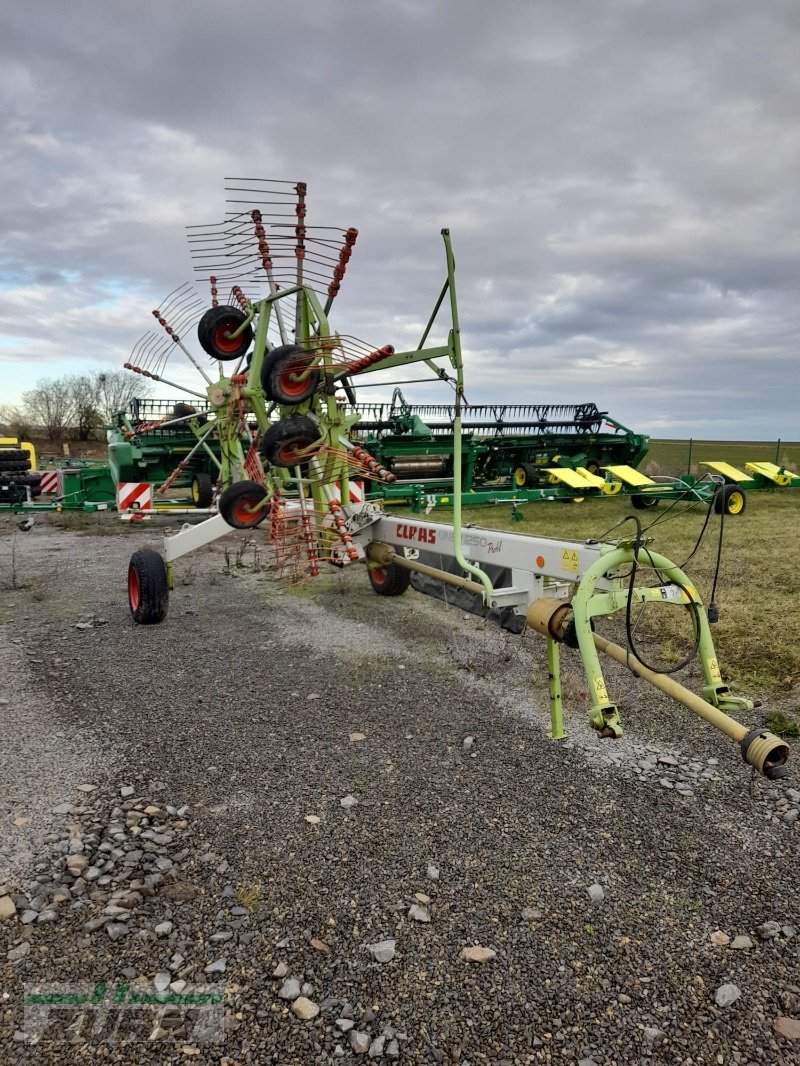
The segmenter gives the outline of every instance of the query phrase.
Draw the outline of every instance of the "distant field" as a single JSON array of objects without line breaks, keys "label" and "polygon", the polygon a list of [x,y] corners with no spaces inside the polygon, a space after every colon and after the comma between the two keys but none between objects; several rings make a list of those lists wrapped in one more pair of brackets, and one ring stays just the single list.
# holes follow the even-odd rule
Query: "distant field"
[{"label": "distant field", "polygon": [[[723,460],[743,470],[746,461],[768,461],[787,466],[796,471],[800,468],[800,442],[754,441],[736,441],[692,440],[691,445],[691,460],[692,472],[703,472],[699,465],[704,460],[716,461]],[[648,472],[648,466],[658,466],[651,473],[671,474],[675,475],[687,472],[690,455],[690,440],[653,439],[648,454],[640,465],[643,472]]]}]

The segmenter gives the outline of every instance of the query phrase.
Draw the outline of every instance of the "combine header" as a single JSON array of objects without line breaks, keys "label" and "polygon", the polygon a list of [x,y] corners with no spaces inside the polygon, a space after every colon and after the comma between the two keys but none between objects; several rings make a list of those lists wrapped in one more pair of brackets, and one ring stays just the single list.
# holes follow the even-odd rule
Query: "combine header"
[{"label": "combine header", "polygon": [[[462,416],[462,493],[491,489],[529,488],[549,485],[552,476],[547,469],[556,466],[568,470],[585,469],[595,476],[605,467],[626,464],[635,469],[647,453],[650,439],[627,428],[591,403],[575,405],[465,405]],[[387,499],[410,498],[409,485],[421,484],[424,492],[453,492],[454,406],[441,404],[409,405],[398,387],[390,404],[356,404],[360,418],[352,429],[367,449],[397,476],[397,484],[381,493]]]},{"label": "combine header", "polygon": [[[564,736],[559,673],[560,643],[580,649],[590,691],[590,722],[602,738],[622,735],[620,716],[601,674],[600,653],[626,663],[642,678],[661,687],[736,741],[746,762],[771,778],[784,775],[788,746],[766,729],[742,727],[728,712],[752,712],[752,702],[734,695],[722,679],[703,603],[696,587],[677,565],[652,550],[635,515],[631,535],[605,544],[534,537],[461,526],[461,493],[453,492],[453,522],[447,525],[386,515],[379,501],[359,500],[357,486],[366,478],[374,485],[393,486],[399,474],[351,434],[365,419],[354,389],[366,374],[420,364],[453,390],[451,444],[453,485],[463,485],[462,429],[465,409],[463,371],[450,231],[442,230],[447,275],[417,349],[398,352],[383,340],[371,343],[331,330],[329,315],[357,238],[357,231],[306,226],[306,184],[230,179],[227,217],[218,226],[190,227],[190,244],[198,272],[210,277],[211,306],[200,315],[195,297],[184,289],[154,313],[167,338],[143,337],[128,368],[162,382],[170,352],[182,349],[205,382],[204,391],[186,389],[191,403],[207,405],[202,419],[194,412],[162,422],[184,421],[197,441],[173,471],[177,478],[203,450],[218,472],[218,515],[166,538],[163,555],[146,548],[133,553],[128,570],[128,597],[135,623],[162,623],[166,617],[175,564],[182,556],[231,532],[262,526],[274,553],[275,572],[295,582],[316,577],[331,567],[363,566],[377,595],[398,597],[408,589],[413,571],[478,595],[486,608],[511,613],[547,638],[553,738]],[[704,678],[701,696],[694,694],[646,663],[634,645],[632,635],[642,611],[655,605],[689,619]],[[620,613],[626,618],[627,649],[609,642],[594,629],[603,618]],[[196,323],[199,344],[213,362],[193,356],[179,335]],[[443,305],[449,313],[442,344],[425,346]],[[586,407],[583,415],[590,435],[602,414]],[[224,304],[218,299],[221,288],[230,292]]]}]

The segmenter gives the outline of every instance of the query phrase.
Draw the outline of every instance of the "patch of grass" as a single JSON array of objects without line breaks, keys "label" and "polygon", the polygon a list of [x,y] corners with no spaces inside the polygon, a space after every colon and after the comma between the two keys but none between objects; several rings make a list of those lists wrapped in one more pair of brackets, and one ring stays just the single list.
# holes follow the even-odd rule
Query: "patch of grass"
[{"label": "patch of grass", "polygon": [[237,891],[237,901],[240,906],[244,907],[253,913],[257,913],[262,904],[262,890],[260,882],[253,882],[241,885]]},{"label": "patch of grass", "polygon": [[782,737],[790,737],[795,738],[800,736],[800,726],[796,719],[779,710],[775,710],[764,714],[764,720],[774,733]]}]

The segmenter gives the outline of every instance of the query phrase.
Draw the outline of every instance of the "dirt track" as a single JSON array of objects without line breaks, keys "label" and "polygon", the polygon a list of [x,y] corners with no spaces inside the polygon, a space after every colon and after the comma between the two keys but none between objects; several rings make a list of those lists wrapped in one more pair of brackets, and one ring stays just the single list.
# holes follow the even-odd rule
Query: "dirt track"
[{"label": "dirt track", "polygon": [[[0,780],[5,882],[18,913],[1,924],[7,950],[30,944],[4,971],[3,1062],[215,1061],[293,1064],[357,1061],[352,1033],[365,1033],[374,1057],[417,1063],[797,1063],[800,1045],[772,1031],[775,1018],[800,1018],[798,865],[800,830],[784,816],[796,807],[797,769],[787,783],[755,782],[729,743],[617,670],[607,672],[628,732],[618,745],[597,741],[584,723],[583,688],[576,662],[567,661],[568,744],[549,741],[543,648],[535,636],[514,637],[414,592],[399,601],[373,597],[363,572],[338,574],[295,592],[279,592],[265,572],[225,567],[224,543],[179,565],[169,617],[161,627],[134,627],[123,598],[126,562],[134,546],[160,543],[155,529],[98,537],[37,526],[29,534],[0,529],[0,637],[6,669],[0,683],[6,753]],[[160,972],[191,983],[224,983],[224,1042],[201,1041],[181,1017],[138,1044],[66,1043],[66,1023],[55,1023],[35,1047],[24,1030],[22,1004],[25,982],[128,982],[145,989]],[[125,903],[116,940],[104,912],[134,847],[145,854],[128,866],[153,890]],[[84,892],[63,867],[67,853],[112,863]],[[321,1013],[304,1022],[277,993],[293,975]],[[470,944],[493,949],[496,957],[482,964],[458,959]],[[395,958],[377,963],[366,946],[394,938]],[[126,826],[137,822],[157,830],[148,852]],[[727,983],[742,992],[732,1006],[717,1006],[714,994]],[[716,931],[753,942],[739,949],[711,942]],[[223,957],[225,969],[203,971]]]}]

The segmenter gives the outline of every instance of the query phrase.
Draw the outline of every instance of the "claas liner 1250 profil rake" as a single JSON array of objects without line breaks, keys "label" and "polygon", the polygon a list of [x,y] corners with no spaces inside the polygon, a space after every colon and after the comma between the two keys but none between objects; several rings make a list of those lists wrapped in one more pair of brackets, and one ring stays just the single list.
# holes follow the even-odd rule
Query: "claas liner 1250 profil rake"
[{"label": "claas liner 1250 profil rake", "polygon": [[[414,571],[481,597],[486,609],[513,615],[547,638],[552,737],[564,737],[558,648],[562,642],[579,649],[588,681],[591,724],[603,738],[621,736],[619,712],[608,693],[599,661],[602,652],[700,715],[740,745],[744,760],[769,777],[783,777],[789,749],[779,738],[761,727],[746,728],[726,712],[752,712],[753,702],[733,694],[721,676],[705,610],[698,590],[680,568],[648,546],[635,515],[633,536],[607,543],[570,541],[462,527],[460,493],[454,492],[452,525],[389,516],[378,501],[363,501],[352,489],[364,476],[390,485],[395,477],[349,436],[359,417],[354,384],[368,374],[418,363],[453,390],[453,484],[461,484],[461,441],[464,386],[454,268],[449,231],[442,230],[447,275],[417,348],[401,352],[331,331],[328,317],[356,241],[357,231],[306,226],[306,184],[229,178],[227,218],[218,225],[188,228],[196,270],[210,279],[211,307],[199,313],[198,301],[184,289],[153,314],[166,332],[162,341],[150,334],[138,343],[127,367],[161,382],[170,352],[181,348],[206,383],[204,392],[183,390],[208,404],[203,421],[187,416],[199,449],[207,448],[218,471],[218,514],[165,539],[164,556],[148,548],[134,552],[128,570],[129,605],[135,622],[148,625],[165,621],[176,559],[236,529],[252,529],[262,523],[274,550],[276,572],[295,580],[313,578],[332,566],[363,564],[375,593],[395,597],[407,591]],[[648,666],[633,645],[631,614],[656,604],[689,616],[704,677],[701,696],[687,690],[666,673]],[[629,648],[613,644],[594,631],[596,619],[625,611]],[[216,366],[216,375],[184,345],[180,333],[196,322],[199,344]],[[425,347],[442,309],[450,313],[442,344]],[[218,299],[220,286],[231,292],[225,304]]]}]

